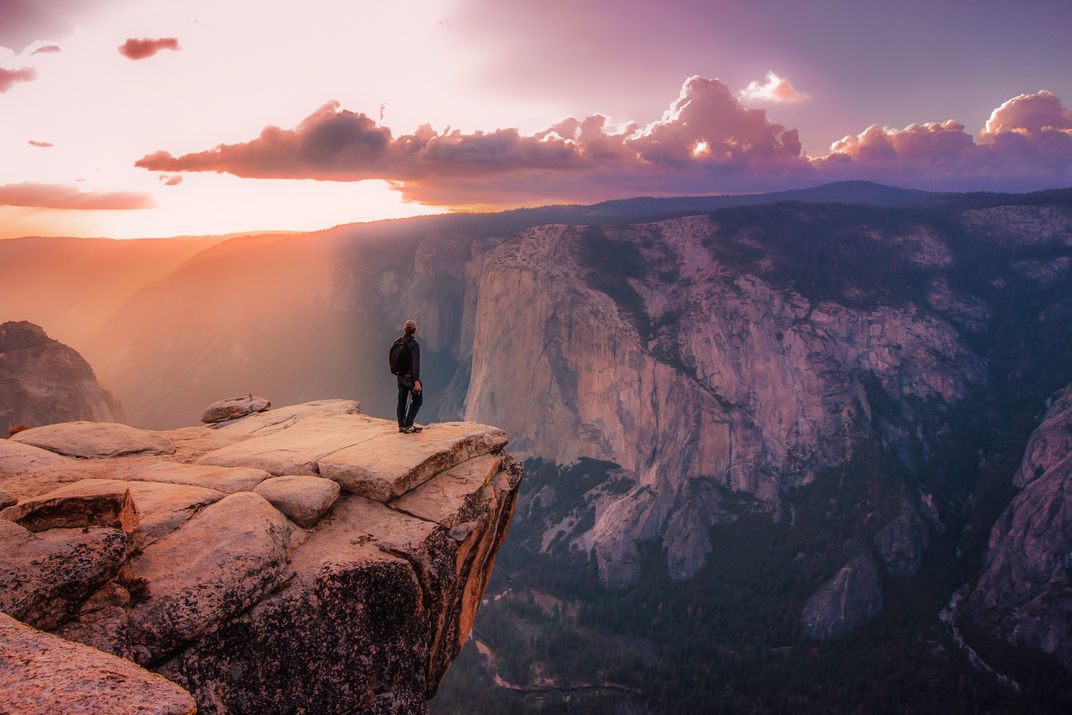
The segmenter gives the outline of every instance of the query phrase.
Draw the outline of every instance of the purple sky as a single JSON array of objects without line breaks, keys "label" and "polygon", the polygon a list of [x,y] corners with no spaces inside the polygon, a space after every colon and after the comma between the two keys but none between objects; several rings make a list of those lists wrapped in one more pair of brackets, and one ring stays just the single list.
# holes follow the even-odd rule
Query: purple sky
[{"label": "purple sky", "polygon": [[766,191],[857,178],[922,188],[1026,190],[1072,184],[1072,41],[1072,1],[849,2],[545,0],[409,0],[405,3],[260,0],[0,0],[0,225],[0,237],[31,233],[128,236],[315,228],[350,221],[456,209],[482,209],[636,196]]}]

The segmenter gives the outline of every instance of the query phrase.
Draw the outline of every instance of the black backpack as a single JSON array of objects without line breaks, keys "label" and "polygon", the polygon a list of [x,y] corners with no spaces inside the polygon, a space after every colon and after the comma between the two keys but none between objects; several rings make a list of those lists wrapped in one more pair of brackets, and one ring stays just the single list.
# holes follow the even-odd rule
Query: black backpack
[{"label": "black backpack", "polygon": [[393,375],[400,375],[409,365],[409,336],[399,336],[392,344],[389,351],[389,366],[390,370]]}]

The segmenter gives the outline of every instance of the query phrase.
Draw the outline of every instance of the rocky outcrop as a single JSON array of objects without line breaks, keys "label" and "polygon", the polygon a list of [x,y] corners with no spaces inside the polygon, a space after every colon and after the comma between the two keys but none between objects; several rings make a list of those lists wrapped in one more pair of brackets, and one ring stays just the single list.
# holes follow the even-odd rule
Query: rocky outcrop
[{"label": "rocky outcrop", "polygon": [[[502,431],[471,423],[430,424],[419,436],[399,435],[396,423],[358,415],[355,403],[327,401],[251,415],[229,423],[144,436],[166,439],[174,450],[165,457],[145,452],[36,466],[0,478],[0,485],[20,499],[0,517],[0,611],[36,627],[129,660],[159,673],[194,694],[200,712],[419,712],[466,639],[513,512],[521,475],[520,465],[502,451],[506,441]],[[296,451],[292,465],[308,465],[308,473],[273,476],[253,465],[279,466],[282,446]],[[54,449],[70,452],[58,439],[48,441]],[[339,452],[328,470],[317,466]],[[226,460],[231,467],[197,463]],[[37,485],[60,484],[41,493]],[[355,432],[344,440],[346,425]]]},{"label": "rocky outcrop", "polygon": [[[575,542],[593,548],[605,583],[628,583],[638,541],[661,540],[678,579],[694,575],[711,547],[706,528],[719,520],[716,498],[696,485],[701,481],[757,500],[768,510],[778,509],[781,490],[808,482],[817,470],[846,462],[859,439],[872,439],[874,426],[882,424],[874,403],[887,401],[910,420],[920,402],[954,403],[984,377],[982,365],[946,318],[911,303],[871,305],[847,295],[835,300],[813,300],[767,276],[778,256],[756,259],[748,270],[731,267],[743,249],[761,253],[760,245],[739,246],[708,216],[623,227],[548,226],[530,230],[494,249],[485,262],[477,308],[472,376],[466,403],[467,418],[505,426],[520,451],[565,463],[584,456],[616,462],[632,474],[637,486],[600,510],[590,536],[575,534]],[[925,233],[928,266],[949,253],[937,236]],[[915,263],[920,243],[894,236],[889,242]]]},{"label": "rocky outcrop", "polygon": [[42,328],[29,321],[0,323],[0,428],[6,434],[9,427],[19,424],[30,427],[75,420],[122,422],[126,419],[119,404],[98,382],[93,370],[77,351],[49,337]]},{"label": "rocky outcrop", "polygon": [[926,524],[906,498],[902,503],[898,514],[877,532],[874,538],[874,543],[886,571],[892,575],[903,576],[915,575],[922,566],[923,554],[929,543],[929,536]]},{"label": "rocky outcrop", "polygon": [[0,512],[0,518],[12,521],[34,532],[57,528],[74,528],[94,526],[119,529],[128,533],[136,529],[141,517],[126,485],[117,485],[90,480],[55,490],[43,496],[26,499]]},{"label": "rocky outcrop", "polygon": [[271,405],[270,400],[250,394],[246,396],[241,396],[217,401],[209,405],[202,414],[201,421],[207,424],[217,423],[242,417],[267,410]]},{"label": "rocky outcrop", "polygon": [[861,555],[849,562],[831,579],[822,585],[817,592],[810,597],[804,606],[801,618],[806,636],[819,640],[835,639],[844,636],[881,612],[884,604],[878,567],[869,555]]},{"label": "rocky outcrop", "polygon": [[14,713],[63,713],[67,715],[95,715],[99,713],[114,715],[193,715],[196,709],[193,697],[180,687],[123,659],[59,637],[38,631],[0,612],[0,689],[3,693],[3,710]]},{"label": "rocky outcrop", "polygon": [[1022,490],[995,523],[990,535],[985,568],[970,597],[970,614],[979,622],[1008,641],[1053,655],[1067,666],[1072,668],[1072,387],[1067,387],[1051,398],[1043,421],[1030,438],[1023,461],[1013,480]]}]

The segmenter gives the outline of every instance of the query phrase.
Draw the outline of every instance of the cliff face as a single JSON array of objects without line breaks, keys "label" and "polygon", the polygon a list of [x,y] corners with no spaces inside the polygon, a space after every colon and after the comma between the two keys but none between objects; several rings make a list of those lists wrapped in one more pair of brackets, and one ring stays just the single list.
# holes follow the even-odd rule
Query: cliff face
[{"label": "cliff face", "polygon": [[1053,655],[1072,668],[1072,528],[1072,385],[1052,396],[1042,422],[1030,438],[1023,460],[1014,480],[1022,490],[999,518],[990,534],[985,569],[973,591],[969,603],[972,614],[978,621],[1009,641]]},{"label": "cliff face", "polygon": [[[472,377],[466,403],[466,418],[492,421],[511,431],[520,450],[566,463],[584,455],[616,462],[632,473],[636,485],[624,495],[598,501],[594,527],[575,536],[577,544],[595,551],[606,583],[623,584],[632,579],[638,541],[663,540],[672,574],[685,579],[699,569],[711,547],[706,530],[720,519],[719,490],[750,497],[760,509],[777,510],[782,489],[810,481],[816,470],[846,462],[858,440],[873,437],[903,442],[925,405],[947,409],[985,378],[980,360],[962,340],[952,319],[928,305],[870,300],[855,286],[847,286],[838,301],[805,296],[778,278],[780,255],[729,231],[706,215],[622,228],[544,227],[533,229],[491,251],[484,265],[477,306]],[[870,240],[934,279],[950,258],[944,243],[921,228],[877,236]],[[976,315],[983,314],[944,286],[944,300]],[[904,418],[896,428],[876,412],[876,400]],[[755,254],[742,264],[742,250]]]},{"label": "cliff face", "polygon": [[125,422],[122,409],[109,392],[102,388],[89,364],[73,349],[48,337],[43,329],[32,323],[21,321],[0,324],[0,427],[6,432],[9,427],[18,424],[30,427],[74,420]]},{"label": "cliff face", "polygon": [[[432,424],[418,435],[400,435],[395,424],[361,415],[356,402],[329,400],[272,410],[211,426],[148,434],[124,426],[74,423],[32,429],[16,434],[18,450],[6,450],[0,487],[20,500],[0,513],[0,610],[23,623],[132,661],[188,689],[202,712],[421,712],[469,633],[498,549],[506,535],[521,478],[521,466],[502,451],[507,439],[502,431],[473,423]],[[20,693],[41,713],[55,705],[48,691],[58,683],[48,671],[15,670],[10,674],[33,684]],[[51,455],[61,463],[36,459],[35,451]]]}]

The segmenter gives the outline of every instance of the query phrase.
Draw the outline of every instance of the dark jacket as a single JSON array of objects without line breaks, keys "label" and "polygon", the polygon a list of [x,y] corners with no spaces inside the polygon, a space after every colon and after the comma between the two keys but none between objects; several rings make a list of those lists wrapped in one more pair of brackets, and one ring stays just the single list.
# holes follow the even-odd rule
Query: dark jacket
[{"label": "dark jacket", "polygon": [[400,366],[399,374],[405,376],[411,376],[414,381],[420,381],[420,346],[413,335],[405,336],[404,343],[407,348],[400,358]]}]

